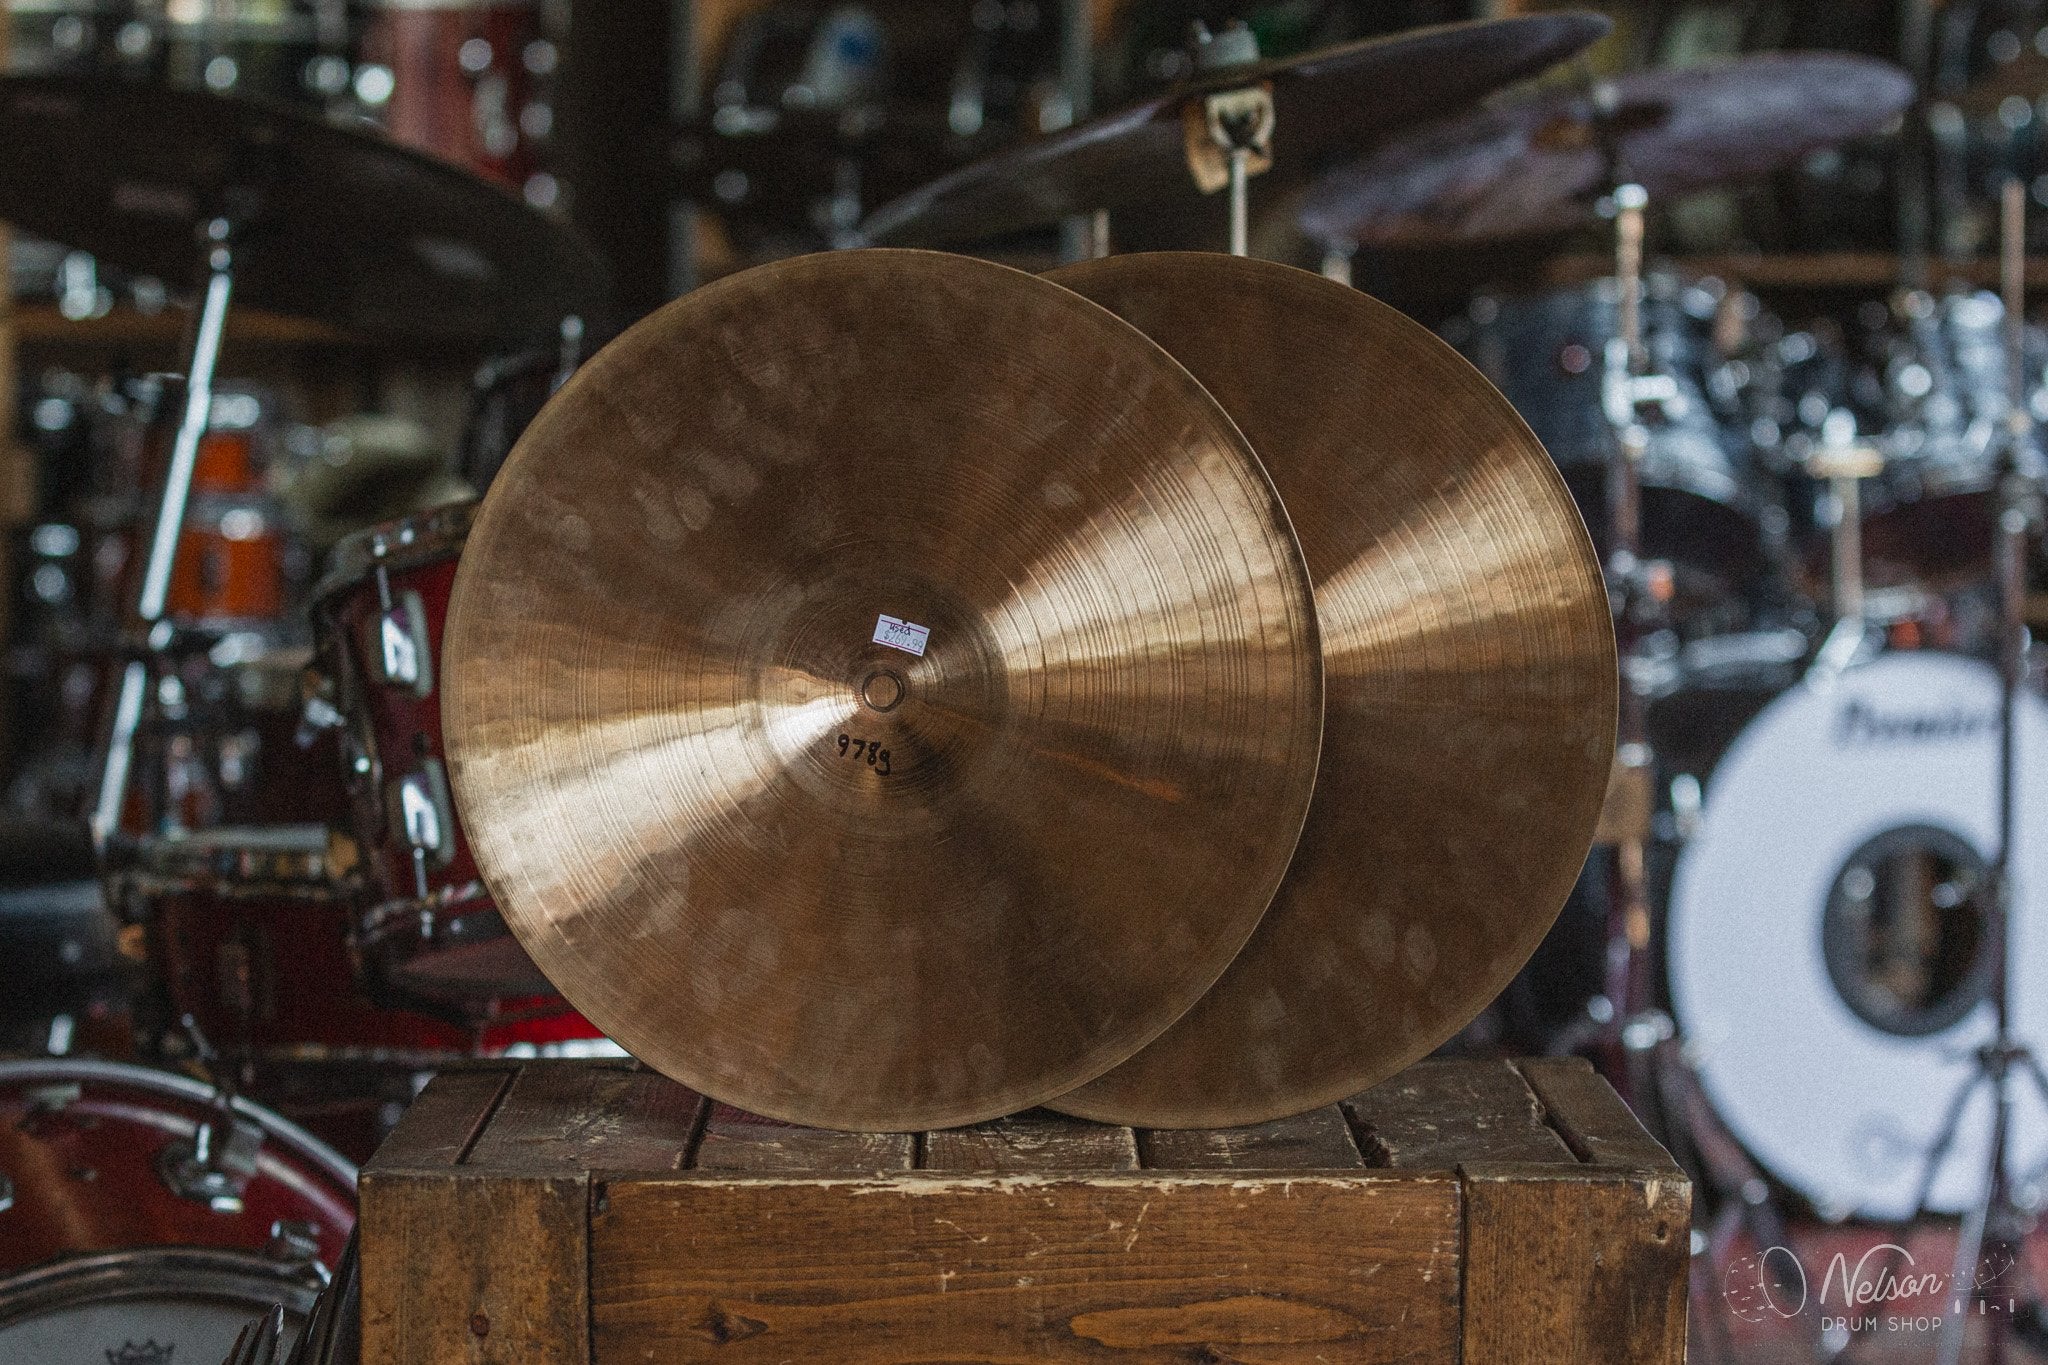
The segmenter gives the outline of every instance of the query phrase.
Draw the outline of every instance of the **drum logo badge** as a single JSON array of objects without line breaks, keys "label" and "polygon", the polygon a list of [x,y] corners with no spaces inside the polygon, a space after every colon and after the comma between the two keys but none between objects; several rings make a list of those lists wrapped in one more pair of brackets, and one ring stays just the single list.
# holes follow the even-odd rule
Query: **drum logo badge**
[{"label": "drum logo badge", "polygon": [[1940,711],[1887,712],[1867,697],[1849,697],[1838,713],[1835,730],[1837,746],[1959,742],[1994,734],[1998,719],[1996,711],[1972,709],[1959,704]]}]

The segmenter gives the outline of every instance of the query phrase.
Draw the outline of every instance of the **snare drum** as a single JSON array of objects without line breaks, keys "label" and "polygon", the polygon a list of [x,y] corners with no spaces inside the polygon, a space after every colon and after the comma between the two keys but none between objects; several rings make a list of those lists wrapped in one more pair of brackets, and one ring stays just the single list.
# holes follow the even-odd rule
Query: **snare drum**
[{"label": "snare drum", "polygon": [[328,1268],[338,1264],[355,1218],[355,1168],[332,1149],[267,1109],[239,1098],[228,1116],[215,1090],[179,1074],[101,1061],[35,1060],[0,1063],[0,1217],[0,1359],[219,1360],[247,1319],[279,1302],[286,1307],[288,1335],[295,1336]]},{"label": "snare drum", "polygon": [[476,504],[469,501],[365,530],[338,543],[315,603],[316,628],[323,633],[323,653],[335,677],[337,707],[346,718],[344,741],[358,831],[376,898],[364,921],[360,942],[383,976],[408,993],[456,1000],[550,993],[553,989],[510,935],[489,898],[456,815],[448,784],[438,688],[439,653],[450,590]]}]

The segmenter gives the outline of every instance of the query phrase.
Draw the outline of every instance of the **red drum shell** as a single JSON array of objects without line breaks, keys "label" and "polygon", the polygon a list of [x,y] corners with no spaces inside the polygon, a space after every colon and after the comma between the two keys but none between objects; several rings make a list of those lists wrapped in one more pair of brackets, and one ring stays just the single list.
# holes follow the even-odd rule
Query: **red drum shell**
[{"label": "red drum shell", "polygon": [[108,1061],[41,1059],[0,1062],[0,1170],[12,1181],[13,1204],[0,1214],[0,1273],[9,1273],[68,1254],[144,1246],[213,1247],[260,1251],[271,1241],[273,1224],[283,1222],[309,1225],[322,1264],[336,1265],[355,1220],[355,1167],[325,1144],[273,1112],[246,1100],[236,1100],[236,1116],[262,1130],[263,1142],[237,1211],[224,1212],[174,1192],[157,1167],[165,1148],[191,1139],[200,1125],[218,1117],[211,1087],[175,1073]]}]

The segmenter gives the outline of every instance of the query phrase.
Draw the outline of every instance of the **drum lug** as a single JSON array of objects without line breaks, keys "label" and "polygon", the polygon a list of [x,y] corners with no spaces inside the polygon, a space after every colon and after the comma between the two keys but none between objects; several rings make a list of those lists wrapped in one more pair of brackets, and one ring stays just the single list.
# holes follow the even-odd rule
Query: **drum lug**
[{"label": "drum lug", "polygon": [[280,1219],[273,1221],[265,1254],[272,1259],[285,1264],[319,1267],[319,1226],[308,1220]]},{"label": "drum lug", "polygon": [[[266,1139],[261,1127],[238,1120],[209,1119],[196,1129],[191,1139],[169,1143],[158,1155],[157,1170],[166,1187],[177,1196],[203,1203],[216,1213],[233,1214],[243,1212],[243,1192],[257,1169],[257,1159]],[[220,1123],[227,1122],[226,1137],[222,1139]]]},{"label": "drum lug", "polygon": [[455,848],[453,807],[445,770],[439,759],[427,758],[420,767],[399,780],[394,805],[394,834],[415,852],[415,862],[420,868],[445,866],[453,859]]},{"label": "drum lug", "polygon": [[409,590],[391,594],[391,605],[380,612],[374,627],[369,657],[371,675],[377,683],[408,688],[418,696],[425,697],[433,692],[432,661],[432,643],[428,633],[423,603],[418,593]]}]

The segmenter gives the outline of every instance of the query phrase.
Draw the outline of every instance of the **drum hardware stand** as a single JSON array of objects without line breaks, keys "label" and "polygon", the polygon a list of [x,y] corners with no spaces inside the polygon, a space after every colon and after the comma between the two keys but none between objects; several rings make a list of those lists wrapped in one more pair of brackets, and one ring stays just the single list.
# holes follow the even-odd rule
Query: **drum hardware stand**
[{"label": "drum hardware stand", "polygon": [[[149,544],[135,613],[151,654],[161,654],[172,642],[164,612],[200,445],[210,419],[214,379],[233,285],[230,220],[219,216],[202,227],[199,245],[208,280],[195,326],[183,408]],[[136,740],[141,725],[152,668],[147,658],[133,658],[125,665],[114,711],[100,784],[89,823],[96,848],[104,849],[118,831],[131,781]]]},{"label": "drum hardware stand", "polygon": [[[2000,702],[1998,794],[1998,848],[1990,866],[1987,934],[1995,1036],[1975,1052],[1975,1070],[1958,1091],[1926,1159],[1915,1215],[1924,1213],[1971,1100],[1982,1086],[1993,1106],[1990,1151],[1982,1195],[1963,1217],[1950,1284],[1952,1302],[1975,1298],[1986,1327],[1987,1365],[2002,1365],[2011,1319],[2022,1303],[2031,1316],[2041,1312],[2032,1283],[2008,1296],[2004,1311],[1988,1311],[1991,1287],[1977,1284],[1977,1272],[1987,1241],[2011,1252],[2013,1271],[2024,1277],[2020,1252],[2039,1215],[2022,1206],[2010,1166],[2012,1087],[2028,1079],[2048,1104],[2048,1075],[2029,1045],[2014,1035],[2011,1005],[2012,866],[2017,825],[2017,698],[2025,683],[2029,640],[2023,616],[2027,543],[2039,533],[2042,516],[2039,476],[2029,455],[2032,432],[2024,375],[2025,183],[2015,174],[2004,182],[2001,219],[2001,257],[2008,378],[2008,422],[1999,462],[1999,514],[1994,566],[1998,585]],[[1936,1358],[1940,1365],[1960,1365],[1968,1314],[1960,1311],[1944,1315]]]},{"label": "drum hardware stand", "polygon": [[1320,272],[1325,278],[1350,288],[1354,282],[1353,260],[1358,248],[1354,242],[1348,251],[1338,244],[1326,247],[1320,263]]},{"label": "drum hardware stand", "polygon": [[[1606,1069],[1624,1100],[1641,1111],[1655,1104],[1668,1140],[1686,1132],[1707,1179],[1724,1198],[1724,1211],[1714,1230],[1696,1239],[1691,1294],[1713,1293],[1700,1279],[1705,1268],[1719,1262],[1696,1251],[1728,1245],[1738,1227],[1746,1227],[1759,1248],[1781,1243],[1784,1231],[1768,1185],[1745,1158],[1727,1159],[1740,1148],[1721,1135],[1717,1123],[1697,1127],[1710,1111],[1669,1015],[1655,1006],[1651,985],[1651,914],[1647,862],[1654,810],[1655,760],[1647,725],[1653,672],[1645,655],[1646,643],[1665,628],[1673,586],[1670,565],[1641,557],[1641,469],[1651,441],[1648,421],[1661,416],[1679,395],[1675,379],[1654,372],[1643,332],[1644,245],[1648,196],[1641,185],[1618,182],[1609,198],[1616,224],[1617,329],[1606,350],[1602,406],[1615,435],[1608,472],[1608,579],[1622,670],[1615,767],[1595,841],[1613,847],[1603,1010],[1590,1011],[1594,1027],[1579,1039],[1607,1057]],[[1594,108],[1612,110],[1612,93],[1594,86]],[[1602,138],[1616,167],[1619,153],[1611,137]]]},{"label": "drum hardware stand", "polygon": [[1841,430],[1833,413],[1823,427],[1823,441],[1805,463],[1808,475],[1828,482],[1834,515],[1831,531],[1831,582],[1834,622],[1815,659],[1810,673],[1821,676],[1836,676],[1865,655],[1871,638],[1869,614],[1865,596],[1861,510],[1861,482],[1884,471],[1883,455],[1873,446],[1854,442],[1853,433]]},{"label": "drum hardware stand", "polygon": [[235,1112],[237,1094],[230,1073],[189,1012],[180,1017],[180,1027],[192,1044],[195,1058],[214,1089],[211,1104],[217,1115],[199,1124],[190,1138],[171,1142],[158,1153],[156,1167],[167,1188],[180,1197],[204,1203],[216,1213],[237,1214],[243,1211],[243,1192],[257,1168],[256,1163],[265,1139],[262,1127],[242,1120]]},{"label": "drum hardware stand", "polygon": [[[1249,255],[1248,179],[1272,168],[1271,142],[1275,120],[1270,82],[1211,92],[1183,106],[1184,145],[1188,170],[1202,194],[1210,194],[1227,187],[1229,195],[1229,252],[1237,256]],[[1243,21],[1232,21],[1214,33],[1198,21],[1191,28],[1190,46],[1196,72],[1208,73],[1256,63],[1260,57],[1256,39]]]}]

